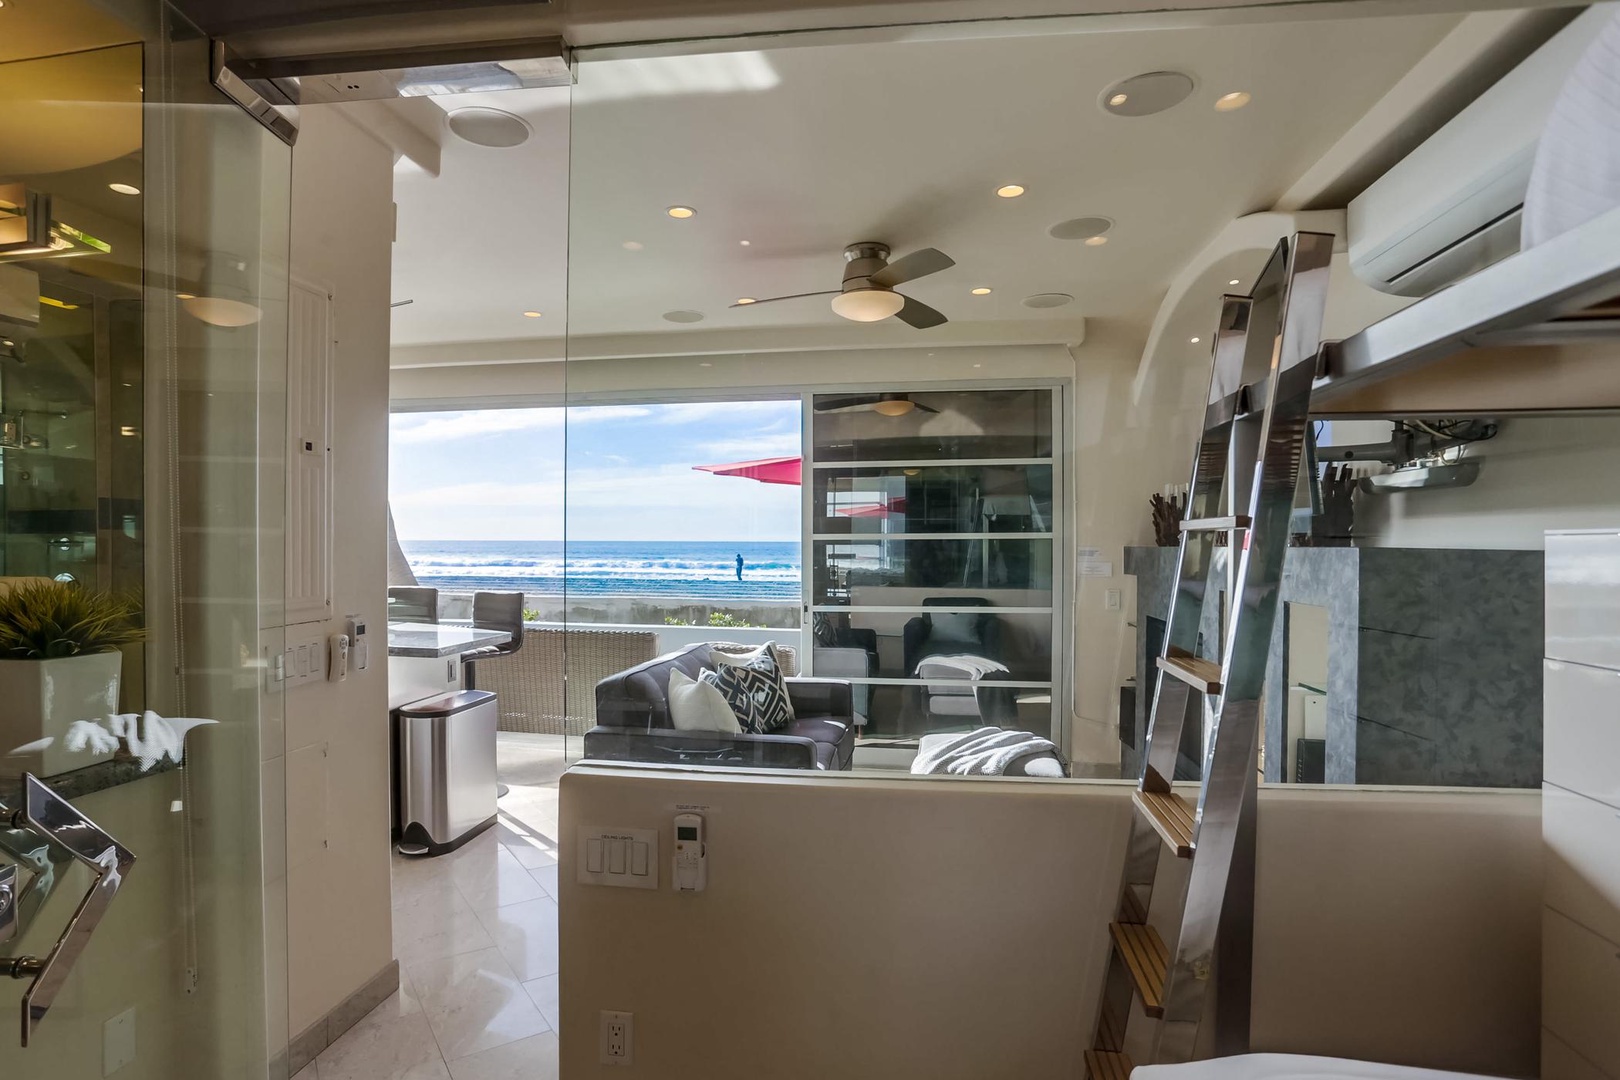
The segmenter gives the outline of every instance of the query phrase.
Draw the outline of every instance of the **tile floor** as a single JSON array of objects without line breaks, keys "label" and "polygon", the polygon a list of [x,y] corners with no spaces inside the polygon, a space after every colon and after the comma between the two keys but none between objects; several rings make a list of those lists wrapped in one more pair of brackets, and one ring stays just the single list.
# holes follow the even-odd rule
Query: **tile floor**
[{"label": "tile floor", "polygon": [[498,771],[511,792],[499,800],[499,823],[452,854],[430,859],[393,858],[393,926],[395,953],[401,965],[401,989],[331,1045],[293,1080],[554,1080],[558,1075],[558,932],[556,892],[557,779],[566,766],[559,745],[545,737],[501,733]]}]

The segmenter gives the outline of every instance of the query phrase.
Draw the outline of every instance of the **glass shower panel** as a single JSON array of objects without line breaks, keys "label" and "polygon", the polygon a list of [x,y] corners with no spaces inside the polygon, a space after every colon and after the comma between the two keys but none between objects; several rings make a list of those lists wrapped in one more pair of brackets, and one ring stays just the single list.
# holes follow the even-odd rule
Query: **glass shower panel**
[{"label": "glass shower panel", "polygon": [[[0,886],[17,902],[15,934],[0,926],[0,953],[28,977],[5,981],[0,1014],[20,1010],[24,1022],[0,1026],[0,1075],[80,1077],[286,1076],[285,906],[278,893],[278,846],[264,844],[263,827],[285,817],[278,758],[282,705],[263,658],[280,652],[286,291],[290,151],[211,87],[207,39],[170,8],[147,2],[87,5],[68,0],[20,23],[0,41],[0,552],[0,786]],[[74,836],[104,835],[80,852]]]}]

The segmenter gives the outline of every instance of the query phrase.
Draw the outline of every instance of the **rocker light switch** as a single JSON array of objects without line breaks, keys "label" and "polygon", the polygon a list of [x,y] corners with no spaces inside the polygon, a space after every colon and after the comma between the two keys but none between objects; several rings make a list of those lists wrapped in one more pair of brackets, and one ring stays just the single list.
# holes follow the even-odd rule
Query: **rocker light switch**
[{"label": "rocker light switch", "polygon": [[648,889],[658,889],[658,831],[654,829],[627,829],[581,826],[578,833],[579,853],[576,864],[576,881],[581,884],[614,886]]}]

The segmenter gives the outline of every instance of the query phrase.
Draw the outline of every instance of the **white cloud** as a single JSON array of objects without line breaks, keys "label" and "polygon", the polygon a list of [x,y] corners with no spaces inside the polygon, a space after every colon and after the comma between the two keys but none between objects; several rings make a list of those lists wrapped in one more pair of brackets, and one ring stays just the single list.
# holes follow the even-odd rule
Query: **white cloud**
[{"label": "white cloud", "polygon": [[555,408],[499,409],[425,413],[395,413],[390,416],[391,441],[398,444],[441,442],[520,431],[562,430],[564,425],[564,410]]}]

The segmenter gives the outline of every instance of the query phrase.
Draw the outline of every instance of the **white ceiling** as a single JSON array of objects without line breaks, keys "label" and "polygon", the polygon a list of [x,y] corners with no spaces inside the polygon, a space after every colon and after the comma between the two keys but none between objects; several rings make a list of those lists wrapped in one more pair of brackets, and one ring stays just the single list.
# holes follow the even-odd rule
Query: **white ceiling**
[{"label": "white ceiling", "polygon": [[[458,359],[560,356],[561,334],[676,350],[683,334],[755,349],[777,329],[801,348],[823,336],[826,344],[1078,339],[1083,315],[1148,321],[1176,272],[1233,218],[1268,207],[1458,21],[1442,15],[827,47],[584,63],[570,91],[518,91],[437,102],[494,106],[524,116],[536,133],[523,147],[503,150],[474,147],[443,132],[442,172],[434,177],[404,160],[398,170],[394,297],[414,302],[394,312],[395,344],[488,343],[454,350]],[[889,321],[863,329],[832,315],[824,298],[729,310],[734,299],[837,288],[844,245],[861,239],[887,242],[898,256],[922,246],[939,246],[958,266],[902,289],[949,315],[952,325],[922,332]],[[1098,108],[1100,91],[1122,77],[1162,69],[1185,71],[1198,83],[1190,99],[1155,117],[1120,119]],[[1115,218],[1109,244],[1097,248],[1047,237],[1051,224],[1084,214]],[[1018,301],[1041,291],[1071,293],[1077,300],[1063,309],[1029,310]],[[1249,107],[1225,114],[1211,108],[1219,95],[1238,88],[1254,95]],[[701,310],[705,321],[680,327],[660,317],[673,309]],[[663,211],[676,202],[698,209],[690,221],[670,220]],[[1028,194],[1008,201],[993,194],[1002,183],[1022,183]]]}]

